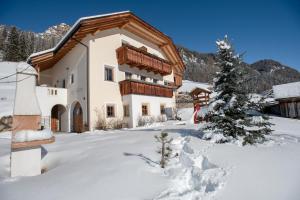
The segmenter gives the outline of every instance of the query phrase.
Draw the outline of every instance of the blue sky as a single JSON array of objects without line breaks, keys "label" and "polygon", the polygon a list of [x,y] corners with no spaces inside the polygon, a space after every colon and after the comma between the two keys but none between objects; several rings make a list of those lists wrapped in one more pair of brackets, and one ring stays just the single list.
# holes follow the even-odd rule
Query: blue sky
[{"label": "blue sky", "polygon": [[78,0],[58,1],[54,0],[50,1],[46,0],[39,1],[27,0],[20,1],[14,0],[1,0],[0,24],[14,25],[25,30],[30,30],[38,32],[42,32],[50,26],[63,22],[71,25],[80,17],[92,15],[126,10],[130,10],[143,19],[173,38],[174,42],[194,50],[202,52],[215,52],[216,48],[215,43],[216,39],[221,38],[226,34],[231,38],[238,52],[245,52],[244,61],[251,63],[264,58],[277,60],[285,64],[300,70],[300,0],[249,0],[245,1],[221,0],[192,1],[188,0],[181,1],[131,0],[133,1],[122,0],[118,1],[110,0]]}]

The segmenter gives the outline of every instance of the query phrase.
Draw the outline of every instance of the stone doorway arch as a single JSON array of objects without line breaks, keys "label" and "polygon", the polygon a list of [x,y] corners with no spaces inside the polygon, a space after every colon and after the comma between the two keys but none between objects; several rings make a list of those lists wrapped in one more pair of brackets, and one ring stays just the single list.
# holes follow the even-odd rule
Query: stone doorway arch
[{"label": "stone doorway arch", "polygon": [[53,106],[51,110],[51,130],[54,132],[59,132],[66,131],[65,128],[67,125],[67,121],[66,116],[67,114],[66,109],[63,105],[59,104],[57,104]]},{"label": "stone doorway arch", "polygon": [[81,106],[79,102],[76,102],[73,109],[72,114],[72,131],[78,133],[84,132],[83,131],[83,111]]}]

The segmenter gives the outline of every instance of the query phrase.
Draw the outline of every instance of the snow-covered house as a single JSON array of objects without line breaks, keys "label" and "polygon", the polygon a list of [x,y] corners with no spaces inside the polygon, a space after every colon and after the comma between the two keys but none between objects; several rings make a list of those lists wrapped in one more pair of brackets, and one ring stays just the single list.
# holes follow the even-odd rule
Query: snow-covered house
[{"label": "snow-covered house", "polygon": [[79,132],[95,128],[100,119],[106,122],[126,124],[130,127],[136,127],[139,118],[157,117],[165,114],[165,109],[171,110],[175,105],[175,92],[182,83],[182,77],[184,70],[184,65],[170,37],[164,34],[129,11],[80,18],[71,28],[57,45],[52,49],[32,54],[28,59],[28,63],[35,67],[38,73],[37,93],[38,99],[42,99],[40,103],[42,114],[42,125],[51,127],[53,131],[70,131]]},{"label": "snow-covered house", "polygon": [[290,83],[278,85],[273,86],[273,91],[275,100],[279,102],[281,116],[293,118],[300,118],[300,82],[292,82],[294,83]]}]

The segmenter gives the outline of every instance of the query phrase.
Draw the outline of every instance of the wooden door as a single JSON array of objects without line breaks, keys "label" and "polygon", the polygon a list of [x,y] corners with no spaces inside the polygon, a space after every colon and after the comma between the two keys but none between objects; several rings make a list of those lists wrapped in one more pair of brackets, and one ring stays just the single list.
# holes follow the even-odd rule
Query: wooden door
[{"label": "wooden door", "polygon": [[79,103],[76,103],[76,104],[73,111],[73,131],[77,133],[81,133],[83,130],[83,116],[82,109]]},{"label": "wooden door", "polygon": [[51,111],[51,129],[53,132],[57,132],[58,130],[58,107],[56,106],[54,106]]}]

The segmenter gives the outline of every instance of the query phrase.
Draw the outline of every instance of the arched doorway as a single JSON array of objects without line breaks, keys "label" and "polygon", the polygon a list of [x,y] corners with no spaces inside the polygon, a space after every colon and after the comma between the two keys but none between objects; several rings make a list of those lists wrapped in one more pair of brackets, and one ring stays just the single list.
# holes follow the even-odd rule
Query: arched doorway
[{"label": "arched doorway", "polygon": [[72,126],[73,132],[80,133],[83,131],[83,112],[81,106],[79,102],[76,102],[76,103],[73,110],[73,128]]},{"label": "arched doorway", "polygon": [[64,129],[64,125],[65,127],[67,122],[64,118],[65,115],[67,115],[66,108],[62,105],[56,105],[52,107],[51,112],[51,130],[54,132],[58,132],[65,131]]}]

